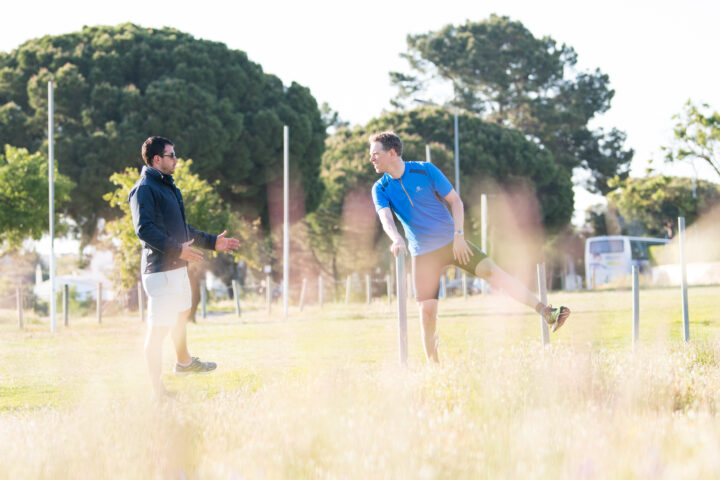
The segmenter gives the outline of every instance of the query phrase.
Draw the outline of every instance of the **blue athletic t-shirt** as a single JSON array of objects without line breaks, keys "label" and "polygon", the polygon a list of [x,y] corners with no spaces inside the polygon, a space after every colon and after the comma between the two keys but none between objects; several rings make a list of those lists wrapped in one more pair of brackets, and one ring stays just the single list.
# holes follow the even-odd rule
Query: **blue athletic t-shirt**
[{"label": "blue athletic t-shirt", "polygon": [[372,193],[376,211],[390,206],[402,223],[411,255],[416,256],[430,252],[446,245],[453,240],[454,223],[450,213],[440,198],[444,197],[454,188],[440,170],[431,163],[406,161],[403,175],[398,179],[393,179],[387,172],[373,185]]}]

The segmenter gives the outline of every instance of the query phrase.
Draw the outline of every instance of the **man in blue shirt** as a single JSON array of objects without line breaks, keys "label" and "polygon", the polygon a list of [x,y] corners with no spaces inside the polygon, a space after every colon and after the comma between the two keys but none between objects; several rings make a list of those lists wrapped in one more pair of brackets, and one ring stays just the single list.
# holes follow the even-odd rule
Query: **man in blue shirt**
[{"label": "man in blue shirt", "polygon": [[[566,307],[555,308],[544,304],[521,283],[496,265],[482,250],[464,238],[464,207],[461,199],[445,176],[433,164],[422,162],[407,162],[402,159],[402,143],[399,137],[390,131],[370,136],[370,159],[376,171],[384,175],[374,184],[372,191],[374,204],[384,230],[392,242],[390,249],[395,256],[405,253],[405,242],[397,230],[393,217],[393,211],[403,225],[412,259],[413,278],[420,314],[425,353],[428,360],[438,362],[438,336],[436,332],[437,304],[439,281],[445,267],[452,264],[488,281],[493,287],[502,289],[514,299],[535,309],[555,331],[563,325],[571,311]],[[450,207],[450,212],[444,205],[443,198]]]}]

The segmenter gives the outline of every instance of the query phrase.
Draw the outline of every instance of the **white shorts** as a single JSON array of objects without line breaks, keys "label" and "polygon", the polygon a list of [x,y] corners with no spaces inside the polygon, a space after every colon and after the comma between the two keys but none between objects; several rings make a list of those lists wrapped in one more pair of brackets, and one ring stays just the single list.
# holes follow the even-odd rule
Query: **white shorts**
[{"label": "white shorts", "polygon": [[176,325],[179,313],[191,309],[191,292],[189,279],[186,266],[178,269],[162,272],[151,273],[142,275],[143,286],[148,297],[148,326],[164,326],[171,327]]}]

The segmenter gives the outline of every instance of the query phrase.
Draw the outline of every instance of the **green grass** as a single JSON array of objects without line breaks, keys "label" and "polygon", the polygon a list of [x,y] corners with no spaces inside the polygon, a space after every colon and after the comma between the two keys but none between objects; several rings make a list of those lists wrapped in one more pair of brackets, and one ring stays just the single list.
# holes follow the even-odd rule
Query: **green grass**
[{"label": "green grass", "polygon": [[[142,352],[144,327],[135,315],[107,317],[98,326],[95,317],[71,318],[71,326],[50,334],[47,320],[26,312],[26,329],[19,331],[14,311],[0,311],[0,478],[586,478],[716,478],[720,473],[716,452],[720,446],[719,328],[720,287],[690,288],[690,344],[683,343],[679,289],[644,289],[641,296],[640,345],[631,352],[632,302],[630,290],[552,294],[552,303],[569,305],[573,312],[565,327],[551,336],[552,346],[541,348],[539,315],[501,295],[440,301],[441,366],[425,365],[415,306],[408,303],[409,366],[399,368],[395,306],[380,300],[365,304],[292,307],[286,320],[278,303],[269,318],[262,302],[244,302],[242,317],[216,314],[189,326],[190,353],[220,364],[212,375],[178,378],[169,374],[174,357],[169,339],[165,345],[165,381],[178,395],[177,401],[161,406],[151,405]],[[228,301],[214,308],[233,312]]]}]

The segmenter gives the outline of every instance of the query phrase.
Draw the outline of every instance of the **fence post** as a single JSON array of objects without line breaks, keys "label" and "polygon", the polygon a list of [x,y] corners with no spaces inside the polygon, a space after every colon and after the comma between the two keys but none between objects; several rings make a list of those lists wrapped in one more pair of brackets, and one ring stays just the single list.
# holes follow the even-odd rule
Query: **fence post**
[{"label": "fence post", "polygon": [[463,271],[462,276],[462,285],[463,297],[466,301],[467,299],[467,276],[466,272]]},{"label": "fence post", "polygon": [[272,287],[272,282],[270,273],[266,273],[266,294],[267,312],[269,316],[271,313],[272,291],[271,293]]},{"label": "fence post", "polygon": [[16,289],[17,310],[18,312],[18,325],[20,329],[24,329],[23,314],[23,288],[21,283]]},{"label": "fence post", "polygon": [[399,356],[401,365],[407,365],[408,344],[407,343],[407,294],[405,272],[405,253],[401,251],[396,258],[396,271],[397,293],[398,319]]},{"label": "fence post", "polygon": [[67,327],[69,326],[69,285],[64,283],[63,288],[63,306],[64,322],[64,326]]},{"label": "fence post", "polygon": [[142,324],[145,322],[145,318],[144,297],[144,293],[143,289],[142,282],[138,282],[137,285],[138,307],[139,311],[138,313]]},{"label": "fence post", "polygon": [[318,275],[318,303],[320,307],[322,307],[324,298],[323,297],[324,290],[323,287],[323,279],[322,275]]},{"label": "fence post", "polygon": [[98,281],[97,288],[97,316],[98,324],[102,324],[102,283]]},{"label": "fence post", "polygon": [[302,311],[304,307],[305,296],[307,280],[306,278],[303,278],[302,281],[299,306],[300,311]]},{"label": "fence post", "polygon": [[445,275],[443,274],[440,279],[440,298],[446,298],[447,294],[446,286],[446,282]]},{"label": "fence post", "polygon": [[386,277],[387,291],[388,303],[391,304],[392,302],[392,290],[393,292],[392,286],[392,282],[391,275],[387,274]]},{"label": "fence post", "polygon": [[346,293],[345,304],[349,304],[350,297],[351,283],[351,276],[349,275],[347,276],[346,285]]},{"label": "fence post", "polygon": [[202,280],[200,283],[201,305],[201,315],[204,320],[207,316],[207,290],[206,281]]},{"label": "fence post", "polygon": [[683,325],[683,335],[685,343],[689,341],[689,322],[688,303],[687,280],[687,274],[685,254],[685,217],[678,217],[678,226],[680,255],[681,275],[681,289],[682,303]]},{"label": "fence post", "polygon": [[[537,273],[538,291],[541,303],[546,306],[547,304],[546,279],[545,264],[537,264]],[[548,345],[550,342],[548,326],[545,321],[542,314],[540,314],[541,327],[541,331],[543,346]]]},{"label": "fence post", "polygon": [[370,275],[366,274],[365,276],[366,290],[366,303],[369,304],[371,303],[372,294],[371,289],[371,280]]},{"label": "fence post", "polygon": [[639,290],[638,269],[638,265],[632,265],[632,280],[633,302],[633,316],[632,339],[632,348],[634,353],[636,346],[639,339]]},{"label": "fence post", "polygon": [[232,282],[233,292],[235,307],[236,314],[239,319],[241,316],[240,293],[239,279],[233,279]]}]

